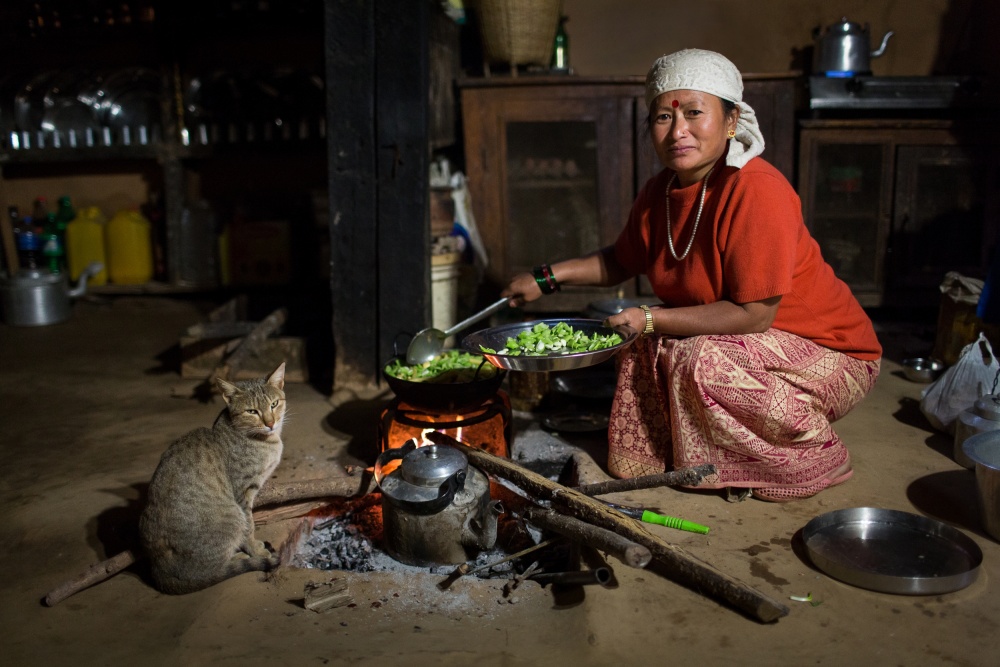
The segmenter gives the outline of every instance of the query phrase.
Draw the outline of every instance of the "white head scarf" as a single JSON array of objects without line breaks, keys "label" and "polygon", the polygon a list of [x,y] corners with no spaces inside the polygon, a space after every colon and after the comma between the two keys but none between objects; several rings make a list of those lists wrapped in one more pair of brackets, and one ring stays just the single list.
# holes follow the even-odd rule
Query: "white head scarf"
[{"label": "white head scarf", "polygon": [[708,93],[735,103],[740,112],[735,137],[730,140],[725,164],[741,169],[749,160],[763,152],[765,144],[753,109],[742,101],[743,89],[742,76],[733,63],[719,53],[698,49],[687,49],[661,57],[654,62],[646,76],[646,103],[648,108],[659,95],[676,90],[693,90]]}]

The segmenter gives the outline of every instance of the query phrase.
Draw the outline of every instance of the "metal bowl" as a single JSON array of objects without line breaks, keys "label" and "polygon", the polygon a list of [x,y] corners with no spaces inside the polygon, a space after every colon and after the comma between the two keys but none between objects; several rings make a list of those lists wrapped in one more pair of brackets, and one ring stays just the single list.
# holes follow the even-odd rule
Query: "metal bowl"
[{"label": "metal bowl", "polygon": [[[515,323],[483,330],[467,335],[462,341],[462,346],[466,351],[476,354],[481,354],[491,363],[500,368],[517,371],[535,372],[572,370],[598,364],[609,359],[631,345],[638,336],[638,332],[628,326],[606,327],[600,320],[582,319],[548,319],[526,322]],[[590,335],[598,334],[607,335],[618,333],[624,342],[612,347],[591,352],[534,356],[516,356],[483,353],[481,347],[497,350],[504,349],[508,339],[541,323],[554,326],[560,322],[564,322],[575,329]]]},{"label": "metal bowl", "polygon": [[880,592],[916,595],[940,594],[955,591],[967,586],[977,579],[983,555],[977,543],[960,531],[936,520],[903,511],[866,507],[835,510],[812,519],[802,530],[802,537],[811,561],[823,572],[848,584]]},{"label": "metal bowl", "polygon": [[906,359],[902,361],[904,376],[909,380],[914,382],[927,383],[934,381],[944,369],[944,363],[936,359],[919,357]]}]

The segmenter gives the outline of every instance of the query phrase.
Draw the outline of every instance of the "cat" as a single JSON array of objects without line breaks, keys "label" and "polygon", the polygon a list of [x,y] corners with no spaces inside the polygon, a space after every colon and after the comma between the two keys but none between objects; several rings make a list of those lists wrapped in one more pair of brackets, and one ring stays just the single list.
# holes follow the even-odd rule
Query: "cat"
[{"label": "cat", "polygon": [[271,571],[279,565],[279,558],[271,553],[263,543],[255,538],[252,508],[257,493],[279,464],[283,448],[281,434],[286,412],[284,385],[285,362],[266,377],[232,383],[221,379],[216,381],[227,405],[210,428],[198,428],[178,438],[163,454],[150,483],[147,503],[139,522],[141,543],[149,562],[154,583],[165,594],[182,594],[201,590],[234,576],[251,571]]}]

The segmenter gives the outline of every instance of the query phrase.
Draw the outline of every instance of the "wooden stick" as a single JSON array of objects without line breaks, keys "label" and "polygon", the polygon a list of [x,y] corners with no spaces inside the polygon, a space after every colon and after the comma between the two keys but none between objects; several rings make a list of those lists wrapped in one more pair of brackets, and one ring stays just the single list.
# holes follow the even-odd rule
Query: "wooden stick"
[{"label": "wooden stick", "polygon": [[[255,499],[255,507],[311,498],[364,496],[374,488],[374,478],[369,473],[347,477],[339,477],[326,480],[310,480],[266,485]],[[136,562],[137,558],[133,551],[127,550],[91,566],[83,573],[59,586],[46,595],[44,603],[48,606],[52,606],[85,589],[109,578]],[[266,517],[265,512],[257,513]]]},{"label": "wooden stick", "polygon": [[574,487],[576,491],[588,496],[597,496],[620,492],[667,486],[698,486],[705,477],[716,473],[715,465],[709,464],[704,464],[690,468],[685,468],[674,471],[625,479],[619,479]]},{"label": "wooden stick", "polygon": [[259,323],[255,327],[242,341],[235,351],[217,365],[208,379],[208,383],[215,389],[217,379],[228,380],[233,373],[241,368],[247,359],[260,344],[285,323],[288,311],[284,308],[279,308],[271,313]]},{"label": "wooden stick", "polygon": [[648,548],[632,541],[614,532],[554,511],[540,508],[529,508],[525,513],[526,520],[541,528],[552,531],[611,554],[628,566],[641,569],[646,567],[652,558],[652,554]]},{"label": "wooden stick", "polygon": [[576,518],[612,531],[648,548],[657,562],[674,578],[698,591],[704,592],[763,622],[771,622],[788,614],[790,609],[779,602],[689,554],[680,547],[666,542],[651,533],[639,522],[626,517],[603,503],[570,488],[551,481],[511,461],[468,446],[443,433],[431,432],[426,435],[435,443],[454,446],[466,455],[470,463],[487,473],[505,479],[541,500],[556,501]]},{"label": "wooden stick", "polygon": [[47,606],[51,607],[80,591],[88,587],[106,580],[136,562],[136,558],[132,551],[126,550],[110,558],[89,567],[85,572],[55,588],[45,596],[44,602]]},{"label": "wooden stick", "polygon": [[269,483],[263,487],[256,497],[254,503],[255,508],[263,506],[279,504],[292,501],[323,498],[328,497],[346,497],[363,496],[375,489],[374,476],[368,472],[364,474],[324,479],[305,480],[280,483]]},{"label": "wooden stick", "polygon": [[253,512],[253,519],[255,526],[266,525],[278,521],[290,519],[304,516],[316,509],[327,506],[329,504],[328,500],[320,499],[310,501],[296,502],[259,509]]},{"label": "wooden stick", "polygon": [[330,609],[345,606],[355,602],[349,590],[347,578],[340,578],[333,578],[326,582],[308,582],[304,588],[304,599],[303,603],[305,608],[320,613]]}]

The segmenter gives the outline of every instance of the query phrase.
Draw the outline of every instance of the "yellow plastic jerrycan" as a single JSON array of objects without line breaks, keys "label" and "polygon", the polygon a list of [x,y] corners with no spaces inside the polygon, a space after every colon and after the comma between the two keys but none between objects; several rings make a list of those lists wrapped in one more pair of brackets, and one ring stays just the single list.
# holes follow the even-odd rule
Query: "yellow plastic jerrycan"
[{"label": "yellow plastic jerrycan", "polygon": [[105,268],[89,279],[90,285],[103,285],[107,283],[108,277],[105,249],[105,225],[108,221],[98,207],[87,207],[78,211],[76,217],[68,223],[65,232],[65,240],[68,266],[72,282],[78,280],[84,269],[92,262],[100,262]]},{"label": "yellow plastic jerrycan", "polygon": [[105,246],[109,277],[113,284],[142,284],[150,281],[153,275],[153,262],[151,224],[137,209],[124,209],[117,212],[105,226]]}]

